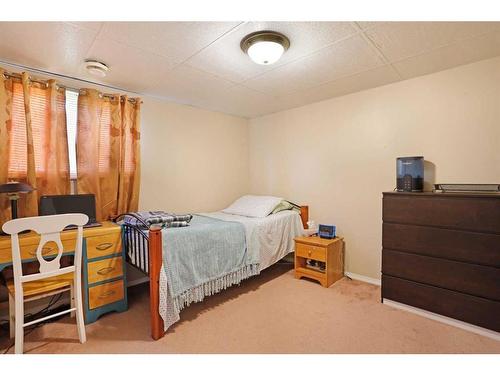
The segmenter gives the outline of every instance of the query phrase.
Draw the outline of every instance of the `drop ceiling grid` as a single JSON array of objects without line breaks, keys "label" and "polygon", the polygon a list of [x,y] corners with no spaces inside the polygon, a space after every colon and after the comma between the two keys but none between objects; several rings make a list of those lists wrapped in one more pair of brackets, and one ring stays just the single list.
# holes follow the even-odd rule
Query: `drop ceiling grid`
[{"label": "drop ceiling grid", "polygon": [[[256,78],[283,67],[289,64],[310,56],[347,39],[359,33],[357,29],[352,26],[352,22],[246,22],[225,35],[213,43],[213,48],[207,48],[191,57],[185,63],[199,69],[240,84],[250,79]],[[292,41],[291,47],[276,64],[266,66],[254,64],[240,49],[240,41],[251,32],[267,29],[280,32],[288,36]],[[339,36],[323,42],[312,48],[304,42],[305,38],[292,27],[308,28],[311,24],[336,24],[338,29],[347,28],[349,29],[337,31]],[[221,55],[225,55],[223,61],[218,60]],[[317,27],[325,34],[321,28],[326,26]],[[230,52],[221,53],[221,50]],[[217,62],[219,66],[214,66]]]},{"label": "drop ceiling grid", "polygon": [[360,23],[356,22],[356,27],[358,27],[363,38],[380,57],[386,64],[388,66],[398,75],[398,77],[402,79],[403,77],[400,73],[384,54],[381,50],[369,37],[366,33],[366,30],[376,26],[373,24],[364,29],[358,24]]},{"label": "drop ceiling grid", "polygon": [[345,40],[323,49],[316,53],[262,75],[257,78],[245,81],[244,85],[265,93],[272,93],[278,96],[296,91],[308,89],[335,80],[371,69],[384,64],[380,58],[359,34],[357,34]]},{"label": "drop ceiling grid", "polygon": [[363,30],[365,34],[384,55],[388,61],[392,63],[425,53],[452,44],[497,31],[500,26],[500,22],[378,22]]},{"label": "drop ceiling grid", "polygon": [[[114,86],[156,97],[250,118],[418,76],[500,55],[500,22],[244,22],[183,23],[45,22],[36,24],[0,22],[0,59],[25,66]],[[264,67],[255,64],[239,49],[239,42],[246,34],[260,29],[275,29],[291,37],[292,47],[276,65]],[[108,76],[102,80],[89,77],[82,65],[83,60],[90,57],[102,60],[111,66]]]}]

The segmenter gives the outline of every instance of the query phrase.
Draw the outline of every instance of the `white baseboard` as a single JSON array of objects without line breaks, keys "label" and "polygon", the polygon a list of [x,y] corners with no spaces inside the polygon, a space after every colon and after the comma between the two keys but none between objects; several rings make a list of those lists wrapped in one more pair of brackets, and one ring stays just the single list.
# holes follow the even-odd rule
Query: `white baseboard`
[{"label": "white baseboard", "polygon": [[500,342],[500,333],[484,328],[451,318],[408,305],[387,299],[383,299],[383,304],[402,310],[409,312],[434,320],[481,335],[495,340]]},{"label": "white baseboard", "polygon": [[371,284],[379,286],[381,285],[381,281],[382,280],[369,277],[362,275],[349,272],[345,272],[345,275],[352,279],[362,281]]}]

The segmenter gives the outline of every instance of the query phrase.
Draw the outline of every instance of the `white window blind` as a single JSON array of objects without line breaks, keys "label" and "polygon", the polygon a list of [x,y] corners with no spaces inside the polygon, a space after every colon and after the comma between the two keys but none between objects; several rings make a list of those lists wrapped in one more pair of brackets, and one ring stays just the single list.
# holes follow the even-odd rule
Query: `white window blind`
[{"label": "white window blind", "polygon": [[[9,156],[9,177],[14,179],[25,178],[27,174],[27,150],[26,123],[24,103],[23,88],[20,82],[13,82],[12,115],[11,148]],[[45,158],[45,133],[44,128],[48,114],[47,90],[34,87],[32,87],[30,93],[32,133],[36,171],[43,172],[44,166],[42,162]]]},{"label": "white window blind", "polygon": [[67,125],[69,162],[70,170],[70,179],[77,179],[76,154],[76,139],[77,119],[78,91],[66,90],[66,101],[65,105],[66,109],[66,119]]}]

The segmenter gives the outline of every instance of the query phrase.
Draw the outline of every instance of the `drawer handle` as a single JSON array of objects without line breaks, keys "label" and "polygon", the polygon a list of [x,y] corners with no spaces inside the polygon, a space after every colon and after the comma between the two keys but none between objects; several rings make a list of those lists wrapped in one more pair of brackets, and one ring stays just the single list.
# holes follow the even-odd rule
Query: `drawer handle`
[{"label": "drawer handle", "polygon": [[116,267],[106,267],[104,268],[103,268],[97,271],[97,274],[102,275],[106,275],[112,272],[115,268]]},{"label": "drawer handle", "polygon": [[308,252],[309,257],[310,256],[312,255],[312,251],[310,249]]},{"label": "drawer handle", "polygon": [[107,291],[103,293],[98,296],[99,299],[104,299],[113,295],[116,294],[116,291],[112,290],[108,290],[110,291]]},{"label": "drawer handle", "polygon": [[108,249],[112,247],[113,245],[113,243],[107,242],[105,243],[103,243],[96,246],[96,249],[100,251],[103,251]]},{"label": "drawer handle", "polygon": [[[42,256],[50,255],[55,249],[56,248],[50,247],[43,247],[42,250]],[[36,255],[37,250],[34,250],[29,252],[29,254],[33,256],[37,256]]]}]

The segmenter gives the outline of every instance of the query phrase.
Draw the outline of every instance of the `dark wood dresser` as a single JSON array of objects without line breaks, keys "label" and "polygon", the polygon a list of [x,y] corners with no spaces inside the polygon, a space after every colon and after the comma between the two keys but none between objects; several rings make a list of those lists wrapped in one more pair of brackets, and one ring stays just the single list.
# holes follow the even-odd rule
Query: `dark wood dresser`
[{"label": "dark wood dresser", "polygon": [[382,298],[402,303],[492,330],[500,332],[500,195],[449,193],[407,193],[392,192],[383,194],[383,239],[382,262]]}]

